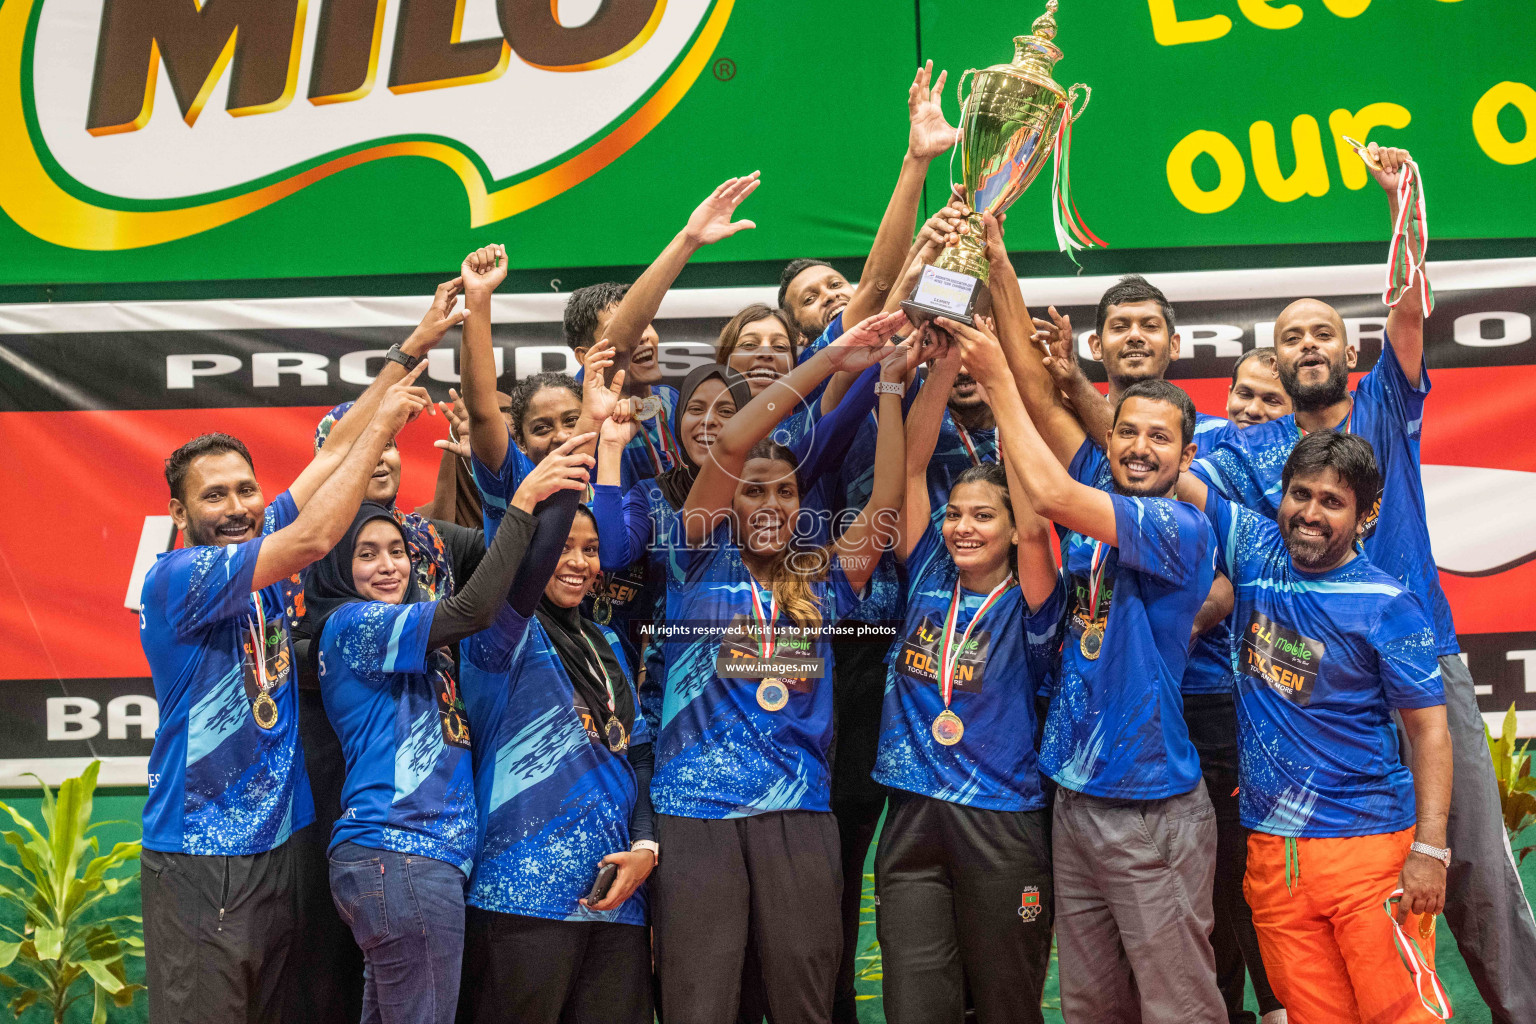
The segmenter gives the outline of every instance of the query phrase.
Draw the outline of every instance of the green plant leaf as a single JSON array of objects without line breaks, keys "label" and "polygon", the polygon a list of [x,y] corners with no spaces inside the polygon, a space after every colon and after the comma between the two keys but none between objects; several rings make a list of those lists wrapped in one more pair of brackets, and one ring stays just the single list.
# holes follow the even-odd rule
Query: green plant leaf
[{"label": "green plant leaf", "polygon": [[127,984],[112,997],[114,1004],[120,1008],[126,1008],[132,1004],[136,993],[146,990],[146,986],[139,984]]},{"label": "green plant leaf", "polygon": [[19,1017],[22,1012],[29,1008],[38,1001],[40,994],[37,989],[27,989],[10,1001],[9,1007],[14,1016]]},{"label": "green plant leaf", "polygon": [[89,959],[82,959],[77,962],[93,980],[99,988],[105,989],[108,993],[115,993],[123,987],[124,982],[117,977],[109,970],[108,965],[97,960]]},{"label": "green plant leaf", "polygon": [[20,951],[22,943],[18,942],[0,942],[0,968],[9,966],[16,958]]},{"label": "green plant leaf", "polygon": [[107,1024],[107,1003],[110,996],[98,985],[93,991],[93,1009],[91,1019],[91,1024]]},{"label": "green plant leaf", "polygon": [[40,925],[35,929],[33,941],[36,948],[39,960],[58,960],[64,937],[63,929],[57,927]]}]

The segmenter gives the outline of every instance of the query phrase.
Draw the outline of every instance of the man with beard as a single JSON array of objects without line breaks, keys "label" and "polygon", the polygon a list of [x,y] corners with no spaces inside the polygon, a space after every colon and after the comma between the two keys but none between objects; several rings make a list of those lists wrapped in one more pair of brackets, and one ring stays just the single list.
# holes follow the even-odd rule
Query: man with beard
[{"label": "man with beard", "polygon": [[[1050,307],[1048,319],[1034,318],[1036,348],[1024,345],[1014,358],[1031,384],[1023,389],[1033,417],[1075,479],[1109,492],[1116,486],[1099,438],[1107,437],[1114,400],[1138,380],[1161,380],[1180,349],[1174,311],[1163,292],[1137,275],[1117,281],[1101,298],[1090,348],[1105,366],[1110,382],[1110,401],[1101,397],[1082,371],[1076,357],[1070,319]],[[1195,638],[1180,685],[1183,717],[1217,818],[1216,867],[1212,892],[1214,921],[1211,939],[1218,981],[1230,1024],[1253,1022],[1253,1015],[1244,1008],[1246,981],[1250,976],[1265,1024],[1284,1020],[1284,1011],[1267,982],[1250,914],[1242,894],[1246,841],[1236,797],[1238,745],[1228,622],[1216,619]],[[1022,310],[1022,300],[999,235],[988,235],[989,260],[1007,308]],[[1194,439],[1197,457],[1225,432],[1229,420],[1196,412]],[[1255,414],[1269,411],[1271,404],[1256,400],[1240,408]],[[1056,397],[1058,392],[1070,400],[1073,414],[1067,414]],[[1234,375],[1234,383],[1249,360],[1245,356]],[[1064,558],[1070,538],[1063,536]]]},{"label": "man with beard", "polygon": [[357,404],[354,427],[331,450],[321,452],[287,490],[267,506],[245,445],[227,434],[205,434],[186,443],[165,461],[171,513],[186,546],[160,555],[146,576],[142,590],[141,637],[162,715],[149,762],[150,783],[143,824],[142,890],[146,964],[152,1019],[186,1021],[281,1020],[295,941],[295,863],[290,836],[315,817],[298,732],[290,624],[303,612],[300,573],[332,548],[349,527],[387,442],[430,402],[424,389],[413,386],[424,364],[387,391],[373,387]]},{"label": "man with beard", "polygon": [[[1283,463],[1276,520],[1232,503],[1194,479],[1182,487],[1216,527],[1218,563],[1234,583],[1240,639],[1235,654],[1241,735],[1242,824],[1251,831],[1245,888],[1275,994],[1299,1020],[1435,1021],[1450,1014],[1429,1004],[1441,991],[1422,985],[1418,969],[1433,963],[1433,916],[1443,907],[1450,856],[1445,825],[1451,800],[1452,751],[1434,629],[1419,600],[1357,548],[1375,513],[1382,482],[1370,444],[1359,436],[1324,430],[1302,438]],[[1400,962],[1416,932],[1429,949],[1421,964]],[[1393,714],[1399,717],[1412,750],[1409,768],[1400,758]]]},{"label": "man with beard", "polygon": [[[1536,1021],[1536,988],[1522,964],[1536,963],[1536,927],[1509,850],[1496,783],[1471,675],[1461,657],[1452,619],[1431,550],[1420,471],[1420,447],[1424,402],[1431,386],[1423,354],[1423,313],[1418,292],[1412,289],[1388,315],[1383,351],[1371,371],[1350,391],[1347,377],[1358,358],[1338,311],[1316,299],[1299,299],[1284,310],[1275,323],[1275,347],[1281,383],[1294,404],[1294,414],[1228,435],[1196,463],[1194,472],[1222,496],[1275,518],[1284,494],[1282,470],[1298,442],[1312,432],[1333,430],[1358,436],[1371,443],[1383,480],[1380,500],[1364,514],[1364,551],[1373,563],[1422,599],[1433,626],[1454,752],[1453,796],[1447,834],[1456,857],[1448,878],[1445,913],[1473,979],[1497,1022]],[[1371,172],[1386,192],[1395,223],[1397,179],[1409,158],[1404,150],[1375,148],[1382,169]]]},{"label": "man with beard", "polygon": [[1010,391],[1016,386],[1001,346],[983,333],[941,318],[936,322],[957,338],[966,364],[988,390],[1023,456],[1018,476],[1036,511],[1068,530],[1064,548],[1069,623],[1040,746],[1040,769],[1058,783],[1052,829],[1056,918],[1063,1015],[1072,1021],[1223,1024],[1227,1017],[1217,984],[1210,943],[1216,826],[1196,751],[1184,727],[1179,686],[1188,658],[1188,639],[1213,587],[1215,538],[1197,509],[1176,499],[1176,483],[1195,455],[1193,406],[1185,392],[1161,380],[1138,381],[1125,389],[1117,403],[1107,445],[1113,494],[1070,477]]}]

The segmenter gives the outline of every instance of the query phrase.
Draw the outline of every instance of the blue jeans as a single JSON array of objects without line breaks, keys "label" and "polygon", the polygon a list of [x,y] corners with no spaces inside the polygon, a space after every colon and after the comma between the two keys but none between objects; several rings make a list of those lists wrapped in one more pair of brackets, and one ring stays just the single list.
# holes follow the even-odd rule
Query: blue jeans
[{"label": "blue jeans", "polygon": [[434,859],[343,843],[330,852],[330,882],[334,903],[365,957],[362,1024],[452,1024],[456,1012],[464,943],[464,874],[455,866]]}]

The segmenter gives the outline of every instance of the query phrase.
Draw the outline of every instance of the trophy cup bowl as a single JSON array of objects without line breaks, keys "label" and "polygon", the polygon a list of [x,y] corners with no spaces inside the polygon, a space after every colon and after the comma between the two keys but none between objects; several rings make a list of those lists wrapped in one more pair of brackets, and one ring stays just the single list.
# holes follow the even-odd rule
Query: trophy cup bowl
[{"label": "trophy cup bowl", "polygon": [[926,267],[911,296],[900,304],[914,323],[942,316],[970,325],[989,277],[982,217],[987,212],[999,217],[1027,190],[1049,158],[1078,89],[1075,85],[1071,95],[1051,78],[1053,66],[1064,54],[1054,43],[1057,0],[1048,0],[1046,13],[1034,22],[1031,34],[1016,37],[1014,60],[978,71],[968,70],[960,81],[963,91],[966,78],[975,75],[970,92],[962,101],[958,143],[964,199],[973,211],[957,243],[944,249],[934,264]]}]

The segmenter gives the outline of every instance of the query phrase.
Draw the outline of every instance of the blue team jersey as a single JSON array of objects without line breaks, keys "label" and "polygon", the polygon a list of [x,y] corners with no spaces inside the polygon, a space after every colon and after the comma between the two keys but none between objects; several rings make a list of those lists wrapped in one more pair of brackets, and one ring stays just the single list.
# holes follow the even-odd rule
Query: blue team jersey
[{"label": "blue team jersey", "polygon": [[1212,494],[1206,506],[1216,530],[1219,564],[1234,584],[1239,639],[1233,653],[1240,741],[1240,813],[1246,829],[1290,837],[1341,837],[1391,833],[1411,827],[1417,821],[1412,773],[1402,764],[1391,711],[1444,705],[1443,683],[1436,656],[1434,631],[1418,599],[1362,554],[1328,573],[1308,573],[1295,568],[1274,521]]},{"label": "blue team jersey", "polygon": [[[1420,448],[1424,400],[1430,389],[1430,375],[1420,362],[1420,387],[1410,385],[1388,341],[1375,365],[1354,390],[1352,410],[1338,428],[1362,437],[1372,444],[1384,485],[1378,507],[1370,512],[1364,550],[1373,563],[1421,597],[1435,630],[1438,656],[1455,656],[1459,647],[1449,606],[1441,587],[1428,532],[1421,475]],[[1277,420],[1228,433],[1214,449],[1196,462],[1195,472],[1223,497],[1274,518],[1280,505],[1282,468],[1302,434],[1292,414]]]},{"label": "blue team jersey", "polygon": [[661,412],[651,419],[638,421],[640,429],[623,450],[621,468],[621,485],[627,489],[644,480],[652,479],[675,466],[681,442],[672,437],[670,425],[674,422],[674,412],[680,393],[673,387],[658,384],[651,386],[651,395],[661,400]]},{"label": "blue team jersey", "polygon": [[[1229,620],[1223,620],[1195,639],[1179,689],[1183,695],[1229,693],[1233,685],[1230,658],[1230,649],[1232,638]],[[1069,472],[1079,481],[1110,494],[1116,490],[1107,458],[1100,448],[1085,440],[1070,465]],[[1194,441],[1197,447],[1197,457],[1204,454],[1235,428],[1225,419],[1197,412]],[[1066,552],[1066,531],[1061,531],[1063,560]]]},{"label": "blue team jersey", "polygon": [[[859,609],[859,601],[834,557],[827,581],[811,585],[821,611],[823,631],[796,634],[782,609],[776,622],[776,670],[760,669],[751,595],[755,587],[767,615],[771,596],[748,572],[726,523],[702,547],[676,551],[685,574],[682,584],[669,586],[667,597],[665,688],[652,791],[653,804],[661,814],[708,819],[739,817],[782,810],[829,811],[829,774],[826,756],[833,730],[831,649],[825,627]],[[761,691],[774,680],[786,702],[777,710],[767,710],[758,702]]]},{"label": "blue team jersey", "polygon": [[472,453],[470,461],[472,478],[482,501],[482,513],[485,542],[488,549],[505,514],[512,496],[535,465],[512,438],[509,428],[506,453],[500,466],[493,470]]},{"label": "blue team jersey", "polygon": [[330,848],[346,843],[433,858],[470,871],[478,840],[471,759],[471,733],[450,658],[427,647],[436,601],[400,605],[357,601],[342,606],[326,620],[319,655],[319,674],[325,711],[337,734],[347,764],[341,814],[332,829]]},{"label": "blue team jersey", "polygon": [[[626,754],[611,752],[593,710],[606,717],[606,709],[587,709],[537,618],[524,618],[504,604],[493,626],[462,644],[464,691],[477,741],[474,769],[482,842],[466,898],[469,904],[488,911],[557,920],[604,921],[638,925],[646,924],[646,894],[643,886],[615,910],[598,913],[578,904],[591,888],[603,856],[630,850],[629,826],[637,796],[637,780]],[[652,742],[645,717],[637,715],[629,739],[630,746]],[[627,656],[611,632],[603,630],[622,666]],[[627,677],[614,685],[631,686]]]},{"label": "blue team jersey", "polygon": [[315,818],[298,732],[293,657],[287,622],[302,611],[298,587],[287,581],[251,591],[258,554],[266,537],[298,517],[293,499],[284,491],[266,509],[262,536],[237,545],[188,547],[161,554],[146,575],[141,594],[141,641],[151,672],[161,718],[148,764],[150,786],[143,814],[143,846],[160,852],[205,855],[253,855],[271,850]]},{"label": "blue team jersey", "polygon": [[[1030,811],[1046,806],[1037,765],[1035,699],[1058,647],[1065,592],[1061,584],[1036,613],[1029,613],[1018,585],[1005,592],[976,625],[958,659],[950,708],[962,721],[965,729],[959,743],[946,747],[933,738],[932,725],[944,708],[938,675],[940,639],[958,575],[939,530],[929,525],[908,559],[909,583],[906,619],[901,641],[891,647],[883,706],[878,753],[872,777],[884,785],[963,805],[998,811]],[[963,635],[986,594],[963,590],[956,622],[956,644]]]},{"label": "blue team jersey", "polygon": [[[1041,770],[1069,789],[1104,798],[1160,799],[1189,792],[1200,782],[1200,763],[1185,726],[1180,690],[1194,618],[1209,592],[1214,576],[1214,540],[1209,523],[1195,506],[1168,498],[1134,498],[1113,494],[1118,548],[1102,547],[1102,574],[1096,616],[1092,612],[1090,580],[1096,541],[1069,532],[1063,566],[1068,578],[1069,615],[1057,683],[1052,694],[1040,755]],[[1095,626],[1102,643],[1097,660],[1084,656],[1084,634]]]}]

